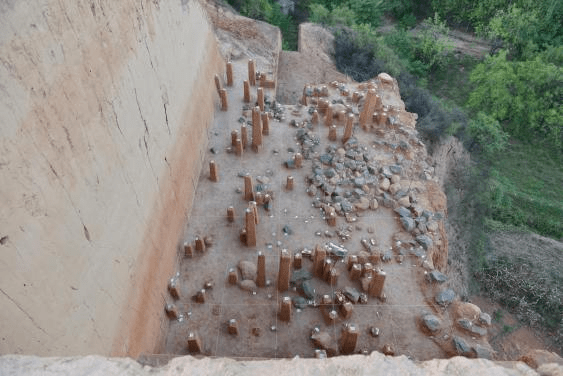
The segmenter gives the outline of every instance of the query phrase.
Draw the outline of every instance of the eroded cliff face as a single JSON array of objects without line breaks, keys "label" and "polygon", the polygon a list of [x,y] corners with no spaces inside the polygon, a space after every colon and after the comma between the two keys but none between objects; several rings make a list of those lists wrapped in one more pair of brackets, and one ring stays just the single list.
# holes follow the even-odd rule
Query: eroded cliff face
[{"label": "eroded cliff face", "polygon": [[197,1],[185,0],[171,1],[42,0],[34,2],[8,1],[0,2],[0,182],[0,332],[0,352],[47,355],[96,354],[137,355],[141,352],[158,352],[164,322],[161,295],[175,266],[178,240],[192,201],[216,96],[211,84],[214,74],[224,67],[204,11]]}]

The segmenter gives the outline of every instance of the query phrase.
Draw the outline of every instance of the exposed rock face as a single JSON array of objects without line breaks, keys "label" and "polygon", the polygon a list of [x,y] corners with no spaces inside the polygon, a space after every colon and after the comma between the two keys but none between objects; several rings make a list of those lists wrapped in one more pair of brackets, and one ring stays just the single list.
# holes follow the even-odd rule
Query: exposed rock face
[{"label": "exposed rock face", "polygon": [[197,359],[189,356],[174,358],[166,365],[160,368],[144,366],[129,358],[106,358],[98,356],[92,356],[69,358],[47,358],[11,355],[0,357],[0,374],[33,376],[34,375],[79,375],[83,374],[153,376],[196,375],[216,375],[235,374],[239,375],[256,374],[294,375],[322,375],[363,374],[435,376],[444,375],[473,375],[524,376],[544,375],[549,376],[562,375],[563,366],[553,363],[539,365],[537,372],[522,362],[494,362],[484,359],[469,359],[462,357],[456,357],[449,359],[439,359],[423,362],[413,362],[405,356],[389,357],[377,352],[367,356],[358,355],[325,359],[295,359],[255,361],[239,361],[223,358],[213,359],[209,358]]}]

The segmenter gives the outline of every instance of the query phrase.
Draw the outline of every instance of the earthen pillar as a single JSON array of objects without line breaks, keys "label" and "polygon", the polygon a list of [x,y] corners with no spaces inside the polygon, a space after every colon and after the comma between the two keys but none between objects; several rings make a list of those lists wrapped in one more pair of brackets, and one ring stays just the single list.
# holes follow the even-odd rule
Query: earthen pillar
[{"label": "earthen pillar", "polygon": [[343,138],[342,137],[342,142],[345,143],[351,138],[353,129],[353,125],[354,115],[352,114],[348,114],[347,118],[346,116],[346,121]]},{"label": "earthen pillar", "polygon": [[251,175],[245,175],[244,178],[245,189],[244,192],[244,199],[248,201],[252,201],[254,198],[253,184],[252,177]]},{"label": "earthen pillar", "polygon": [[254,152],[258,152],[262,144],[262,128],[261,123],[260,110],[258,106],[253,109],[252,116],[252,125],[253,129],[252,134],[252,145]]},{"label": "earthen pillar", "polygon": [[252,209],[248,208],[245,210],[246,240],[246,245],[250,247],[252,247],[256,246],[256,224],[254,216],[254,212]]},{"label": "earthen pillar", "polygon": [[264,111],[264,95],[263,88],[259,87],[257,89],[257,104],[260,109],[260,111]]},{"label": "earthen pillar", "polygon": [[261,115],[262,123],[262,134],[265,135],[269,135],[270,131],[269,122],[269,117],[267,112],[263,112]]},{"label": "earthen pillar", "polygon": [[286,296],[287,297],[283,297],[280,306],[280,312],[279,316],[281,321],[288,322],[291,320],[291,310],[292,306],[291,302],[291,298]]},{"label": "earthen pillar", "polygon": [[286,187],[287,190],[292,190],[294,186],[294,177],[292,176],[287,176]]},{"label": "earthen pillar", "polygon": [[248,65],[248,79],[249,83],[251,86],[255,86],[256,84],[256,73],[255,64],[254,60],[250,59],[249,58]]},{"label": "earthen pillar", "polygon": [[280,260],[278,278],[278,289],[280,292],[287,291],[289,288],[290,275],[291,257],[289,253],[286,249],[282,249],[280,256]]},{"label": "earthen pillar", "polygon": [[375,107],[375,97],[376,93],[374,89],[370,89],[367,94],[366,98],[364,102],[363,108],[360,114],[359,121],[360,124],[363,129],[366,129],[368,121],[372,119]]},{"label": "earthen pillar", "polygon": [[266,264],[265,255],[261,252],[259,252],[258,255],[257,266],[257,270],[256,285],[259,287],[265,287],[266,285]]},{"label": "earthen pillar", "polygon": [[224,88],[220,90],[221,106],[221,110],[223,111],[227,111],[228,109],[227,95],[226,88],[225,90]]},{"label": "earthen pillar", "polygon": [[188,351],[191,353],[200,353],[202,349],[201,339],[200,339],[199,335],[195,332],[189,332],[188,337]]},{"label": "earthen pillar", "polygon": [[227,85],[228,87],[233,86],[233,67],[231,62],[227,62],[226,67]]},{"label": "earthen pillar", "polygon": [[359,334],[359,330],[355,324],[348,324],[343,328],[340,341],[340,352],[345,355],[352,354],[355,350],[356,345]]},{"label": "earthen pillar", "polygon": [[218,175],[218,171],[216,162],[213,160],[209,162],[210,174],[210,180],[214,182],[218,182],[219,178]]},{"label": "earthen pillar", "polygon": [[314,257],[313,262],[313,272],[316,277],[321,278],[322,278],[323,274],[323,270],[324,264],[326,257],[326,252],[325,248],[317,244],[315,247]]},{"label": "earthen pillar", "polygon": [[328,104],[328,105],[326,109],[325,124],[328,128],[329,127],[332,125],[333,115],[333,109],[332,104]]},{"label": "earthen pillar", "polygon": [[230,223],[234,222],[235,218],[235,210],[233,206],[229,206],[227,209],[227,218]]},{"label": "earthen pillar", "polygon": [[328,137],[329,141],[336,141],[337,139],[337,126],[335,125],[331,125],[329,128],[329,133]]},{"label": "earthen pillar", "polygon": [[250,101],[250,85],[248,80],[243,81],[244,95],[243,99],[245,103],[249,103]]},{"label": "earthen pillar", "polygon": [[242,124],[241,127],[241,133],[240,137],[243,149],[244,149],[247,147],[248,143],[248,135],[247,128],[246,124]]}]

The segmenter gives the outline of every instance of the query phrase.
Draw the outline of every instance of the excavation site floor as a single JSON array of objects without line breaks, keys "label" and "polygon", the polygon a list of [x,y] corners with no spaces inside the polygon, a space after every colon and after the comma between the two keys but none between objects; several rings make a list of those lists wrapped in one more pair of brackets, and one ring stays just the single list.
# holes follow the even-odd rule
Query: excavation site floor
[{"label": "excavation site floor", "polygon": [[[378,351],[406,355],[419,360],[447,357],[451,352],[451,339],[456,331],[449,310],[438,304],[434,296],[445,288],[428,278],[430,272],[447,258],[447,247],[441,218],[445,215],[445,197],[433,180],[426,162],[426,151],[414,130],[415,115],[406,112],[394,80],[388,76],[363,84],[328,83],[307,88],[307,104],[283,106],[275,102],[273,89],[264,88],[265,112],[269,114],[269,131],[262,131],[262,145],[253,148],[252,111],[257,103],[257,86],[250,86],[250,104],[243,101],[243,80],[248,79],[247,60],[233,61],[234,84],[228,87],[220,77],[220,85],[226,89],[229,110],[223,111],[218,101],[214,123],[209,127],[209,142],[197,186],[197,194],[185,233],[185,254],[180,263],[179,272],[170,282],[178,292],[178,300],[167,295],[168,308],[174,311],[166,339],[165,353],[178,355],[196,353],[208,356],[244,358],[272,358],[328,356],[351,353],[342,337],[355,330],[356,341],[352,353]],[[370,117],[363,128],[358,123],[370,87],[379,95],[386,120]],[[283,278],[279,276],[281,254],[284,249],[292,257],[289,289],[285,290]],[[251,237],[246,219],[248,209],[257,214],[256,245],[252,245]],[[421,324],[421,318],[429,314],[439,318],[439,329],[429,334]],[[370,275],[385,273],[383,292],[373,294]],[[248,143],[241,155],[237,155],[237,138],[242,141],[241,125],[246,126]],[[265,260],[265,283],[255,274],[260,252]],[[354,120],[352,136],[343,143],[346,119]],[[327,254],[317,274],[313,268],[320,248]],[[329,140],[330,127],[326,124],[336,124],[336,140]],[[217,169],[217,181],[213,181],[210,165],[213,161]],[[246,197],[248,176],[252,182],[252,197]],[[231,223],[227,214],[229,206],[234,212]],[[282,301],[285,296],[291,299],[290,307]],[[293,188],[288,187],[288,177],[293,177]],[[407,204],[409,213],[400,212]],[[403,214],[416,220],[405,220]]]}]

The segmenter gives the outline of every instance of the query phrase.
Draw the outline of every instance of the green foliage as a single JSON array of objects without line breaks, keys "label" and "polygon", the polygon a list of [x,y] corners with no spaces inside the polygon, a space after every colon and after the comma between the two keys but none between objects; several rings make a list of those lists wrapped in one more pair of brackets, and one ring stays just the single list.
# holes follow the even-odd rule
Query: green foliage
[{"label": "green foliage", "polygon": [[353,0],[348,2],[351,9],[355,15],[355,20],[357,24],[368,24],[373,27],[377,27],[380,23],[381,18],[385,10],[385,4],[384,0]]},{"label": "green foliage", "polygon": [[297,41],[298,25],[292,16],[283,14],[278,3],[273,2],[273,0],[229,0],[229,3],[243,15],[250,18],[264,21],[279,27],[282,34],[282,48],[285,50],[297,50]]},{"label": "green foliage", "polygon": [[477,87],[470,95],[468,105],[476,111],[484,111],[502,123],[506,132],[523,140],[538,138],[547,141],[560,150],[563,146],[563,140],[561,129],[563,122],[563,109],[561,102],[563,95],[563,68],[543,61],[540,57],[526,61],[509,61],[506,57],[506,50],[497,55],[489,57],[481,64],[477,66],[471,75],[471,80]]},{"label": "green foliage", "polygon": [[448,32],[448,29],[444,22],[439,17],[437,13],[435,13],[434,17],[424,21],[423,25],[423,29],[416,37],[416,42],[414,45],[414,52],[415,58],[427,66],[431,70],[443,67],[447,61],[448,54],[452,51],[453,47],[448,41],[446,37]]},{"label": "green foliage", "polygon": [[501,39],[505,43],[507,48],[517,57],[532,56],[539,48],[538,43],[541,31],[540,18],[536,10],[526,11],[516,6],[512,5],[507,11],[500,9],[490,21],[487,27],[480,28],[482,34],[486,35],[490,40]]},{"label": "green foliage", "polygon": [[267,0],[245,0],[241,2],[240,13],[247,17],[264,21],[271,17],[273,9],[272,4]]},{"label": "green foliage", "polygon": [[491,156],[496,153],[503,151],[507,144],[508,138],[508,134],[503,131],[498,121],[490,116],[482,112],[479,112],[474,119],[469,122],[468,129],[468,134],[474,142],[470,150],[479,147],[482,153],[488,156]]}]

